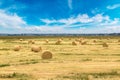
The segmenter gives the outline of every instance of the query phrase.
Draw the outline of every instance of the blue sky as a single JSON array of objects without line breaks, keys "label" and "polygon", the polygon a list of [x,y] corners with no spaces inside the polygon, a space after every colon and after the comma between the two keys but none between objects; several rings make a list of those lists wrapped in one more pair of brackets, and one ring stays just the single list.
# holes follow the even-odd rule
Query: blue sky
[{"label": "blue sky", "polygon": [[120,33],[120,0],[0,0],[0,33]]}]

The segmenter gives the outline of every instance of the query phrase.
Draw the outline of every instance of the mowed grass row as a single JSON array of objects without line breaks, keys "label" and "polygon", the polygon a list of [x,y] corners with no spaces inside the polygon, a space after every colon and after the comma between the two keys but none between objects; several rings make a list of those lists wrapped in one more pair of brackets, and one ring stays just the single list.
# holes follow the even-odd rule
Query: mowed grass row
[{"label": "mowed grass row", "polygon": [[[19,74],[23,74],[27,75],[27,77],[23,77],[23,79],[29,80],[29,75],[32,75],[32,80],[80,80],[90,80],[89,77],[91,78],[92,75],[92,79],[111,80],[115,79],[119,80],[120,72],[120,46],[119,37],[117,38],[104,38],[100,39],[96,38],[85,38],[79,37],[81,38],[75,37],[61,37],[57,38],[53,37],[49,38],[45,37],[39,38],[40,37],[35,38],[25,39],[23,36],[22,40],[18,39],[19,38],[13,39],[0,39],[0,45],[1,43],[0,50],[0,70],[1,75],[5,75],[5,77],[0,77],[2,79],[14,79],[16,80],[21,78],[17,77],[6,77],[7,74],[7,76],[12,75],[15,73]],[[41,54],[46,51],[50,51],[53,55],[52,59],[42,59]],[[32,46],[40,46],[43,50],[39,52],[34,52],[30,50]],[[15,45],[18,45],[22,48],[18,51],[14,51],[13,49]],[[104,42],[108,45],[107,47],[103,47]],[[86,42],[86,43],[82,45],[80,41]],[[32,44],[27,42],[34,41],[34,43]],[[72,44],[73,40],[76,44]],[[100,74],[104,74],[105,72],[105,76],[104,76]],[[113,74],[115,75],[111,75],[111,73]],[[58,42],[57,44],[55,43]],[[70,74],[73,73],[72,75]]]}]

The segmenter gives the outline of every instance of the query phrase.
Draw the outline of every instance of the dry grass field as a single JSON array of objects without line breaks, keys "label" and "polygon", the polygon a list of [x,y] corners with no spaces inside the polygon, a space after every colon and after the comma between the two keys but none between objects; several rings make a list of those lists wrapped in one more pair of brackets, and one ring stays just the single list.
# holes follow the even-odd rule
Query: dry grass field
[{"label": "dry grass field", "polygon": [[[120,80],[120,44],[119,40],[120,40],[119,36],[117,37],[100,37],[102,38],[96,37],[33,37],[18,37],[12,36],[14,37],[0,37],[0,80]],[[52,54],[52,59],[44,59],[41,57],[44,51],[50,51]],[[36,52],[32,51],[31,50],[32,45],[33,46],[41,47],[41,50]],[[21,48],[17,51],[15,51],[13,47],[17,45]],[[107,43],[108,47],[103,46],[104,43]],[[74,40],[75,44],[71,42],[73,42]],[[33,41],[33,43],[31,42],[29,41]],[[58,42],[58,44],[55,43]]]}]

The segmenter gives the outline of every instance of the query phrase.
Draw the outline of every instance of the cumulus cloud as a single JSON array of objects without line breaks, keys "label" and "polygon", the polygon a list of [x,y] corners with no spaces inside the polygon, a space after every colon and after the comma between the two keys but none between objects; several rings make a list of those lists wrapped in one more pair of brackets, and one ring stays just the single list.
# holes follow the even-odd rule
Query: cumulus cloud
[{"label": "cumulus cloud", "polygon": [[120,4],[113,4],[115,5],[111,5],[107,6],[107,9],[115,9],[120,7]]},{"label": "cumulus cloud", "polygon": [[0,10],[0,27],[10,28],[8,27],[20,28],[22,26],[26,25],[26,23],[23,19],[22,21],[22,18],[15,14],[11,15],[6,13],[4,10]]}]

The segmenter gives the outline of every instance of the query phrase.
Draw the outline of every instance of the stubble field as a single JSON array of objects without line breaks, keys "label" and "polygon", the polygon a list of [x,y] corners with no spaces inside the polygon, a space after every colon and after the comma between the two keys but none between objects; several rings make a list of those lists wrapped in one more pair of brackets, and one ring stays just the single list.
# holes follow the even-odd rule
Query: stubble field
[{"label": "stubble field", "polygon": [[[61,36],[53,37],[36,37],[32,36],[24,37],[26,36],[21,37],[17,36],[10,36],[8,37],[0,37],[0,80],[120,80],[120,40],[119,36],[113,37],[114,36],[98,37],[79,37],[81,36],[75,37],[59,37]],[[41,57],[44,51],[50,51],[52,54],[52,59],[42,59]],[[31,46],[37,46],[42,48],[43,49],[37,52],[31,51]],[[15,45],[19,45],[21,47],[19,51],[15,51],[13,50]],[[35,43],[28,43],[29,41],[33,41]],[[74,40],[75,44],[71,44]],[[103,46],[106,42],[107,46]],[[58,44],[56,43],[58,40]]]}]

